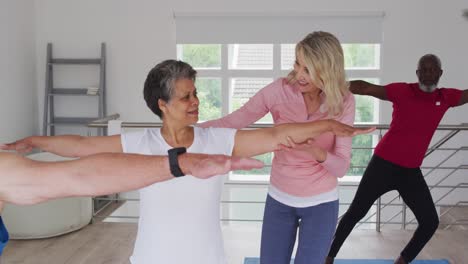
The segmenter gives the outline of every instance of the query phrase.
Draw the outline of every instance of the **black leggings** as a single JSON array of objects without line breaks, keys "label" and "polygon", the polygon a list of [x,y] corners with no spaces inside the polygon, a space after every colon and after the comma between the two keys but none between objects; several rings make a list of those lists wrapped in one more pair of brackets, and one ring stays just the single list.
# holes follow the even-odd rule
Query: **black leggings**
[{"label": "black leggings", "polygon": [[435,232],[439,224],[439,220],[430,191],[419,168],[405,168],[392,163],[374,155],[365,171],[354,198],[349,208],[338,225],[330,251],[328,255],[334,258],[337,254],[342,245],[354,227],[367,213],[375,201],[384,194],[392,190],[397,190],[404,201],[414,214],[419,224],[413,236],[401,253],[401,255],[404,259],[408,263],[415,259],[419,253]]}]

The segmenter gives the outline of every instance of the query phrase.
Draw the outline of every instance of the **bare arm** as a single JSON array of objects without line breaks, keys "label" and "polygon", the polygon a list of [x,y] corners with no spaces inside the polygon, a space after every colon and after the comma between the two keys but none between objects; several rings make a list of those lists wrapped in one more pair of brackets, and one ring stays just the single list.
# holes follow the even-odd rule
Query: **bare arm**
[{"label": "bare arm", "polygon": [[288,136],[295,142],[303,142],[311,138],[313,138],[325,132],[331,132],[338,136],[354,136],[360,134],[368,133],[376,129],[375,128],[361,129],[352,127],[329,118],[328,120],[324,120],[302,123],[281,124],[271,128],[265,128],[261,129],[237,131],[235,138],[235,143],[233,153],[234,156],[249,157],[273,151],[277,149],[279,144],[288,145]]},{"label": "bare arm", "polygon": [[468,90],[463,90],[463,91],[460,101],[458,105],[459,106],[466,104],[468,101]]},{"label": "bare arm", "polygon": [[[169,180],[175,177],[170,173],[167,156],[160,156],[114,153],[105,153],[93,155],[76,160],[59,162],[38,162],[10,153],[0,153],[0,200],[17,204],[35,204],[50,199],[77,196],[94,196],[132,190],[144,187],[154,183]],[[179,163],[183,172],[199,178],[207,178],[215,175],[224,174],[231,170],[245,170],[263,167],[263,163],[254,159],[245,159],[223,155],[191,154],[187,153],[179,156]]]},{"label": "bare arm", "polygon": [[382,100],[388,100],[386,94],[385,87],[383,86],[373,84],[360,80],[356,80],[354,81],[350,81],[350,91],[354,94],[363,95],[367,95],[375,97]]},{"label": "bare arm", "polygon": [[0,149],[16,151],[20,153],[26,153],[30,152],[35,148],[36,148],[65,157],[81,157],[94,154],[106,152],[113,153],[119,153],[123,152],[120,139],[120,135],[112,136],[106,136],[86,137],[74,135],[64,135],[62,136],[33,136],[25,138],[9,144],[1,145]]}]

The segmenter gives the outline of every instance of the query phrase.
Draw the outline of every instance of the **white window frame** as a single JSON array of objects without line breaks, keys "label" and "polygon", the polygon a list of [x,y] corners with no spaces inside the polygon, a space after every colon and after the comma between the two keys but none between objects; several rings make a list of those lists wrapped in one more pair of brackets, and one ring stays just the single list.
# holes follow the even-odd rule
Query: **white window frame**
[{"label": "white window frame", "polygon": [[[385,12],[330,12],[310,13],[306,12],[284,13],[250,12],[251,13],[237,12],[174,12],[176,31],[176,44],[214,44],[221,45],[221,69],[209,69],[197,68],[199,78],[221,78],[221,112],[222,116],[228,115],[231,108],[230,96],[232,92],[230,85],[231,78],[269,78],[276,79],[287,75],[290,70],[281,70],[281,44],[295,43],[306,34],[315,30],[320,30],[332,32],[344,43],[380,43],[380,52],[383,46],[382,29],[382,22]],[[229,69],[228,52],[228,44],[273,44],[273,69],[239,70]],[[382,80],[382,51],[380,54],[380,69],[363,68],[346,69],[347,79],[360,78],[375,78]],[[374,98],[374,119],[372,123],[378,123],[380,118],[380,102]],[[295,29],[278,34],[278,28],[282,27]],[[377,139],[374,139],[372,144],[376,145]],[[248,183],[256,182],[248,180]]]},{"label": "white window frame", "polygon": [[[196,68],[198,78],[217,78],[221,80],[221,94],[222,98],[221,103],[221,109],[222,117],[230,113],[231,105],[232,100],[230,96],[233,92],[230,83],[231,78],[270,78],[273,80],[287,75],[292,69],[285,70],[281,69],[281,45],[286,43],[273,43],[273,69],[229,69],[228,50],[230,44],[216,44],[221,46],[221,64],[219,69]],[[380,57],[379,68],[359,68],[347,69],[346,72],[348,79],[363,78],[374,78],[380,80],[382,72],[382,52],[380,52],[382,48],[382,42],[380,45],[379,55]],[[264,183],[269,181],[269,175],[244,175],[234,176],[231,172],[228,182],[243,183]],[[374,120],[371,122],[362,122],[354,124],[379,124],[379,119],[380,101],[373,97],[374,105]],[[347,176],[344,180],[359,180],[361,176]],[[376,145],[378,138],[374,135],[373,142],[373,148]],[[178,46],[178,57],[182,51]],[[246,177],[246,179],[240,179],[238,178]]]}]

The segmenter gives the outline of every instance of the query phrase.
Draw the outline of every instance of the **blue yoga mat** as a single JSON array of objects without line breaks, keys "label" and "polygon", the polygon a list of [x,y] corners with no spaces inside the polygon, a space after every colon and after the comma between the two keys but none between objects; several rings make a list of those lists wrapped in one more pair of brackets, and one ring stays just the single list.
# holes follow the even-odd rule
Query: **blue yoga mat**
[{"label": "blue yoga mat", "polygon": [[[333,264],[393,264],[395,260],[388,260],[378,259],[374,260],[366,259],[367,260],[361,259],[336,259]],[[414,260],[414,261],[409,264],[451,264],[446,260]],[[246,257],[244,261],[244,264],[259,264],[259,258],[247,257]],[[291,260],[291,264],[293,264],[293,260]]]}]

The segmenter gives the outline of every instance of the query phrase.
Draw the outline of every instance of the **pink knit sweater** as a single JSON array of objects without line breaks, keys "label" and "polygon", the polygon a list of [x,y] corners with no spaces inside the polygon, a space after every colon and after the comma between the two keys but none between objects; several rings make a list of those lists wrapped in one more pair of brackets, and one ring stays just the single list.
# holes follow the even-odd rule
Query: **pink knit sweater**
[{"label": "pink knit sweater", "polygon": [[[303,151],[295,150],[289,152],[283,151],[276,151],[273,159],[271,173],[271,184],[278,189],[291,195],[302,197],[315,195],[329,191],[337,186],[337,177],[343,177],[347,171],[350,163],[352,138],[336,137],[330,133],[325,133],[315,139],[318,145],[328,152],[326,160],[322,163],[317,162],[311,155]],[[301,92],[295,87],[288,84],[285,78],[280,78],[262,89],[255,95],[242,107],[236,111],[220,119],[198,124],[202,127],[223,127],[240,129],[251,125],[269,112],[271,113],[275,124],[314,121],[329,118],[324,104],[314,113],[309,115]],[[344,113],[335,119],[350,125],[354,124],[355,110],[355,98],[350,92],[344,99]]]}]

